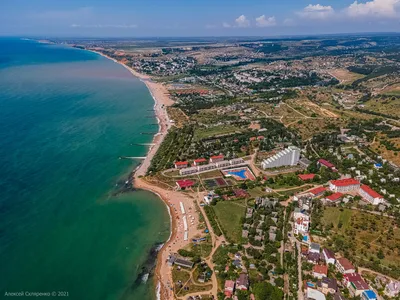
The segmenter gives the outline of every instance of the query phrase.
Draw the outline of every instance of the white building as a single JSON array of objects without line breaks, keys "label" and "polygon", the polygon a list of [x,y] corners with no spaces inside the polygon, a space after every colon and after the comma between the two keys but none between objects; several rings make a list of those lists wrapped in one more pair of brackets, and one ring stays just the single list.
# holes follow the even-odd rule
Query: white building
[{"label": "white building", "polygon": [[352,178],[345,178],[347,179],[333,180],[331,181],[329,187],[331,191],[335,192],[339,192],[343,193],[356,190],[357,191],[360,187],[360,183],[359,181]]},{"label": "white building", "polygon": [[299,161],[300,157],[300,149],[294,146],[289,146],[288,148],[281,151],[273,156],[269,158],[264,160],[261,164],[262,168],[265,169],[278,167],[285,166],[292,166],[296,165]]},{"label": "white building", "polygon": [[359,195],[364,199],[373,205],[377,205],[384,202],[384,198],[378,193],[368,186],[366,185],[362,185],[359,190]]},{"label": "white building", "polygon": [[197,173],[198,170],[197,167],[191,167],[187,168],[181,169],[179,173],[181,174],[179,175],[188,175],[192,174]]}]

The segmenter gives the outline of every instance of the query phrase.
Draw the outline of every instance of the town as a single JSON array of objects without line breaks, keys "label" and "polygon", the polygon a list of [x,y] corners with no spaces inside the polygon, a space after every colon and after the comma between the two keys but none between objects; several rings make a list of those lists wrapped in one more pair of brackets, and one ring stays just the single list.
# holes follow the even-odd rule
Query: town
[{"label": "town", "polygon": [[151,190],[165,196],[176,226],[173,240],[166,247],[161,258],[168,268],[168,279],[162,281],[165,291],[176,299],[312,299],[316,300],[333,299],[399,299],[400,293],[400,68],[399,53],[385,49],[399,47],[400,36],[364,35],[306,39],[234,39],[198,41],[122,41],[65,41],[76,47],[96,51],[121,63],[161,86],[174,104],[160,107],[169,118],[162,120],[169,128],[145,173],[136,178],[149,185]]}]

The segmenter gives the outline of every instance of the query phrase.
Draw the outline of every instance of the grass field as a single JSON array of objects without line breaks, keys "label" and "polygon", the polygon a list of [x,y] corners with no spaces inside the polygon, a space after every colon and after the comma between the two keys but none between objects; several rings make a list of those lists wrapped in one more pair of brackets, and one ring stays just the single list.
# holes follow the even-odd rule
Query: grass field
[{"label": "grass field", "polygon": [[244,200],[237,201],[221,201],[216,204],[213,208],[218,219],[218,221],[227,239],[236,243],[240,242],[241,238],[241,233],[242,229],[240,225],[240,219],[244,216],[245,212],[245,207]]},{"label": "grass field", "polygon": [[[400,117],[400,98],[396,98],[392,100],[391,98],[383,99],[374,98],[365,103],[367,109],[372,111],[381,113],[397,117]],[[398,92],[398,97],[400,94],[400,89]]]},{"label": "grass field", "polygon": [[[356,210],[344,209],[336,207],[326,207],[323,216],[321,220],[325,227],[332,224],[333,226],[328,235],[334,241],[341,240],[342,245],[337,250],[347,249],[353,260],[357,262],[359,265],[371,268],[375,262],[381,269],[382,273],[396,277],[400,277],[400,230],[396,225],[395,220],[378,215],[363,212]],[[380,250],[384,257],[378,258]]]},{"label": "grass field", "polygon": [[208,128],[199,128],[195,130],[194,139],[197,140],[201,140],[201,139],[215,136],[222,135],[230,134],[236,132],[241,132],[240,128],[230,125],[218,125],[220,126],[215,126]]}]

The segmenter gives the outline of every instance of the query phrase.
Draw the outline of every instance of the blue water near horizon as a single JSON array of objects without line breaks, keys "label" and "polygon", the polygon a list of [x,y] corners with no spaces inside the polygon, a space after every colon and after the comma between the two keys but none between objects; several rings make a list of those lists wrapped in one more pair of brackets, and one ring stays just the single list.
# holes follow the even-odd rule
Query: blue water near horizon
[{"label": "blue water near horizon", "polygon": [[59,45],[51,45],[13,38],[0,38],[0,286],[0,296],[6,291],[34,291],[38,292],[67,291],[70,299],[155,299],[154,282],[141,283],[139,279],[144,263],[155,259],[148,256],[154,247],[168,238],[170,229],[168,211],[158,197],[145,191],[118,194],[118,190],[137,163],[129,160],[119,160],[118,156],[145,156],[147,148],[136,144],[151,142],[152,136],[140,135],[140,132],[157,131],[155,119],[147,118],[153,108],[154,102],[145,85],[133,76],[123,67],[94,53]]}]

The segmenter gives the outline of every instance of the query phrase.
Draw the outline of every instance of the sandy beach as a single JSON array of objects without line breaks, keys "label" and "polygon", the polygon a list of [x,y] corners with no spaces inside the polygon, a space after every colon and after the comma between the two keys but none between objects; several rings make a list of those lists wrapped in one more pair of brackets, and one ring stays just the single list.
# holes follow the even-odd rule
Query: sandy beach
[{"label": "sandy beach", "polygon": [[[149,76],[137,72],[125,64],[98,51],[89,50],[113,61],[124,67],[146,84],[155,102],[154,110],[159,126],[159,132],[154,136],[151,148],[149,150],[146,157],[136,171],[134,178],[134,187],[155,193],[165,203],[168,208],[171,219],[171,233],[170,237],[163,246],[158,255],[155,275],[157,280],[156,284],[159,286],[159,299],[164,300],[175,299],[172,288],[173,284],[171,268],[168,266],[167,261],[169,255],[175,253],[180,249],[188,245],[191,239],[201,234],[201,230],[197,229],[199,223],[198,214],[194,202],[194,198],[186,193],[180,192],[173,189],[168,189],[162,188],[146,180],[145,175],[153,157],[157,151],[172,124],[168,116],[166,108],[174,103],[170,98],[167,88],[161,83],[154,82]],[[183,215],[180,206],[180,202],[183,203],[188,221],[188,240],[184,241],[184,228],[182,219]]]}]

